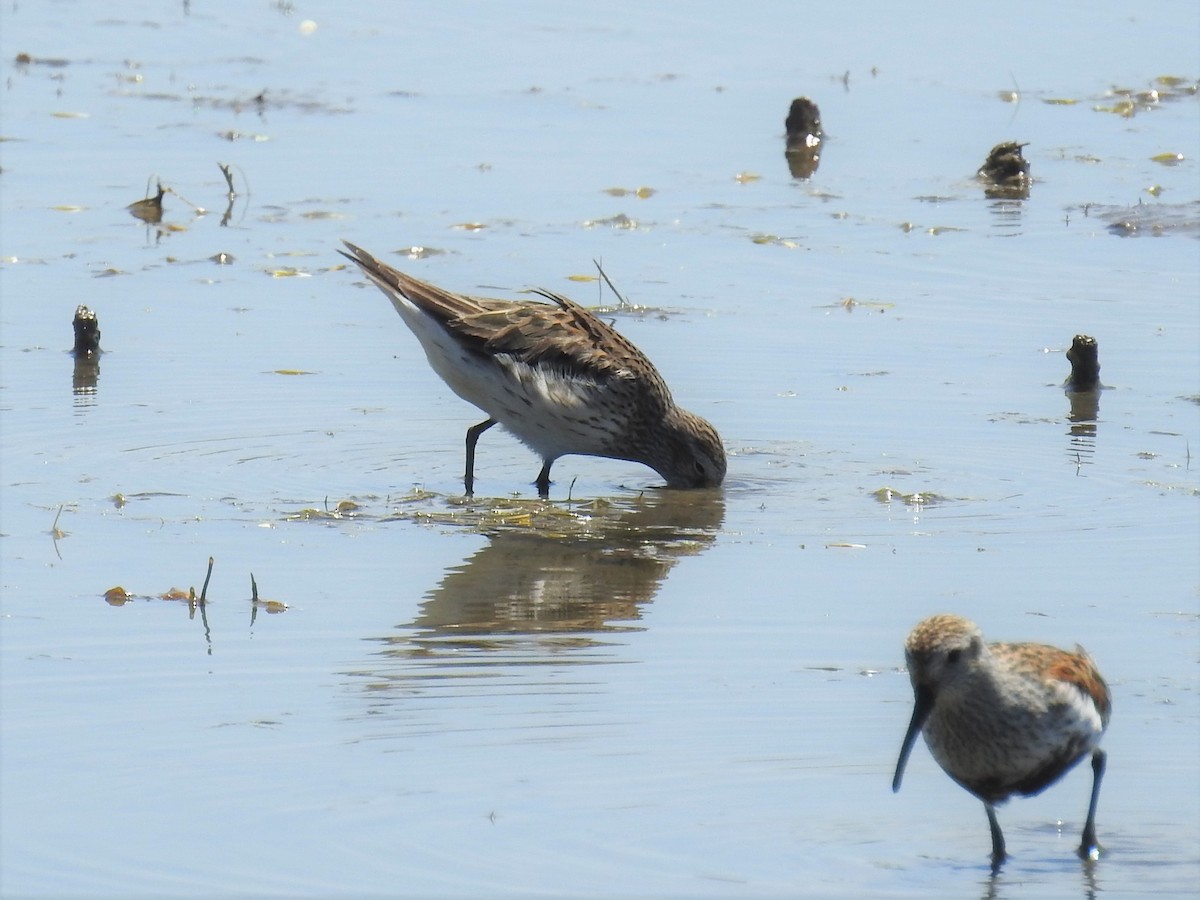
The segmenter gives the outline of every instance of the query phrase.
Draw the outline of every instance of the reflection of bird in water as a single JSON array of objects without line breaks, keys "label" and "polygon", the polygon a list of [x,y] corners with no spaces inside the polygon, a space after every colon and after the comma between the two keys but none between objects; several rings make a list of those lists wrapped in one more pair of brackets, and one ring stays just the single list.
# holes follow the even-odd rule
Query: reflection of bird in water
[{"label": "reflection of bird in water", "polygon": [[506,530],[491,535],[489,544],[447,574],[440,585],[430,592],[413,626],[443,637],[502,634],[595,632],[625,628],[611,623],[640,619],[640,605],[653,599],[668,573],[682,557],[697,555],[711,545],[724,517],[723,495],[715,492],[669,492],[638,497],[627,510],[612,509],[596,517],[594,530],[583,535],[565,536]]},{"label": "reflection of bird in water", "polygon": [[985,195],[990,198],[999,199],[1028,199],[1031,181],[1029,174],[1029,162],[1023,158],[1022,148],[1029,145],[1009,141],[995,145],[990,152],[985,162],[976,175],[985,185]]},{"label": "reflection of bird in water", "polygon": [[88,306],[80,305],[76,309],[73,321],[74,341],[72,352],[75,359],[73,374],[73,389],[76,395],[95,393],[99,371],[99,359],[102,352],[100,346],[100,331],[96,315]]},{"label": "reflection of bird in water", "polygon": [[951,778],[984,802],[991,831],[993,868],[997,870],[1006,857],[1005,842],[993,808],[1015,794],[1031,796],[1053,784],[1087,755],[1092,755],[1093,787],[1078,855],[1093,860],[1100,852],[1095,833],[1095,815],[1106,756],[1098,745],[1108,725],[1111,709],[1110,692],[1091,658],[1081,647],[1072,652],[1039,643],[984,643],[977,625],[956,615],[937,615],[920,622],[906,640],[905,655],[915,695],[914,709],[896,767],[892,790],[898,790],[906,762],[918,732],[923,732],[932,756]]},{"label": "reflection of bird in water", "polygon": [[818,106],[808,97],[798,97],[792,101],[785,123],[786,139],[785,155],[792,177],[800,179],[810,178],[818,169],[820,161],[820,152],[823,135]]},{"label": "reflection of bird in water", "polygon": [[499,422],[544,459],[536,483],[540,496],[548,495],[550,468],[558,457],[572,453],[636,461],[653,468],[673,489],[720,486],[726,472],[726,456],[717,432],[707,421],[676,406],[662,377],[647,357],[606,323],[573,301],[548,291],[538,291],[553,304],[487,299],[456,294],[398,272],[349,242],[346,254],[388,298],[422,345],[432,368],[456,394],[486,412],[489,418],[467,430],[465,492],[472,494],[474,453],[479,435]]}]

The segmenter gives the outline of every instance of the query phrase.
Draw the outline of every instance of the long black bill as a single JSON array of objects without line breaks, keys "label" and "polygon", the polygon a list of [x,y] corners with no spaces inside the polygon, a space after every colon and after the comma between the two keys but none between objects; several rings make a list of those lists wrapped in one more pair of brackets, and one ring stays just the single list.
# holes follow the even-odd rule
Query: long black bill
[{"label": "long black bill", "polygon": [[915,690],[915,699],[912,717],[902,744],[896,767],[892,786],[893,792],[899,791],[904,769],[913,746],[925,721],[933,708],[934,698],[932,691],[928,688],[923,686],[917,686]]}]

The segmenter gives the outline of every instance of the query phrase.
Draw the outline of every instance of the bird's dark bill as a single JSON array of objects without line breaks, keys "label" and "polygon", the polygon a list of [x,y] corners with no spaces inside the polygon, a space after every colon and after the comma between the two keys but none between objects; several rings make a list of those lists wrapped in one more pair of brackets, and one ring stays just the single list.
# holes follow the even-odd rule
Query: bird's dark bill
[{"label": "bird's dark bill", "polygon": [[925,721],[933,707],[934,699],[932,691],[925,687],[916,687],[915,692],[915,699],[912,717],[902,744],[895,771],[892,788],[894,792],[899,790],[904,769],[916,739],[920,732]]}]

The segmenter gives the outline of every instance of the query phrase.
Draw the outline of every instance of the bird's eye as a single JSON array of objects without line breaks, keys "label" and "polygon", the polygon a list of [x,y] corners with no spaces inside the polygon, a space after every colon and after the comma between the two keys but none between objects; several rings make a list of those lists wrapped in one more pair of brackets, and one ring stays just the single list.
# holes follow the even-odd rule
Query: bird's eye
[{"label": "bird's eye", "polygon": [[947,655],[947,664],[954,665],[959,661],[962,651],[958,649],[953,649]]}]

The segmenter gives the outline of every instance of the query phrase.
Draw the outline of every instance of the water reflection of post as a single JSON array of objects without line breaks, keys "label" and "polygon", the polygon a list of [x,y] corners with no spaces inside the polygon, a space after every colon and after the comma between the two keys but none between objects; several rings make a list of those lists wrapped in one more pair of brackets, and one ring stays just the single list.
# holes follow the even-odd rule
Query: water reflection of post
[{"label": "water reflection of post", "polygon": [[1069,454],[1076,463],[1077,473],[1082,466],[1091,463],[1095,448],[1100,393],[1103,387],[1099,379],[1098,345],[1094,338],[1086,335],[1076,335],[1066,355],[1072,366],[1072,372],[1064,384],[1064,389],[1070,403]]},{"label": "water reflection of post", "polygon": [[73,381],[73,390],[76,408],[86,408],[94,405],[99,373],[100,343],[100,331],[95,313],[86,306],[81,305],[77,307],[73,321],[75,339],[72,354],[74,358]]},{"label": "water reflection of post", "polygon": [[[420,660],[441,669],[422,675],[445,678],[447,665],[462,673],[464,665],[496,666],[492,651],[509,650],[505,662],[532,665],[571,662],[562,656],[564,650],[583,650],[605,646],[593,635],[633,630],[642,605],[652,600],[668,573],[681,558],[699,554],[712,544],[724,518],[724,497],[719,491],[664,491],[639,497],[623,509],[609,508],[585,534],[561,535],[504,530],[490,535],[490,542],[462,564],[450,569],[440,584],[429,593],[415,621],[401,627],[405,634],[386,637],[382,656],[398,660]],[[403,677],[410,687],[414,672]],[[386,679],[390,676],[376,671],[373,675]]]},{"label": "water reflection of post", "polygon": [[993,199],[989,206],[989,212],[993,218],[991,225],[1003,236],[1019,236],[1022,232],[1024,203],[1020,200],[1002,199]]}]

